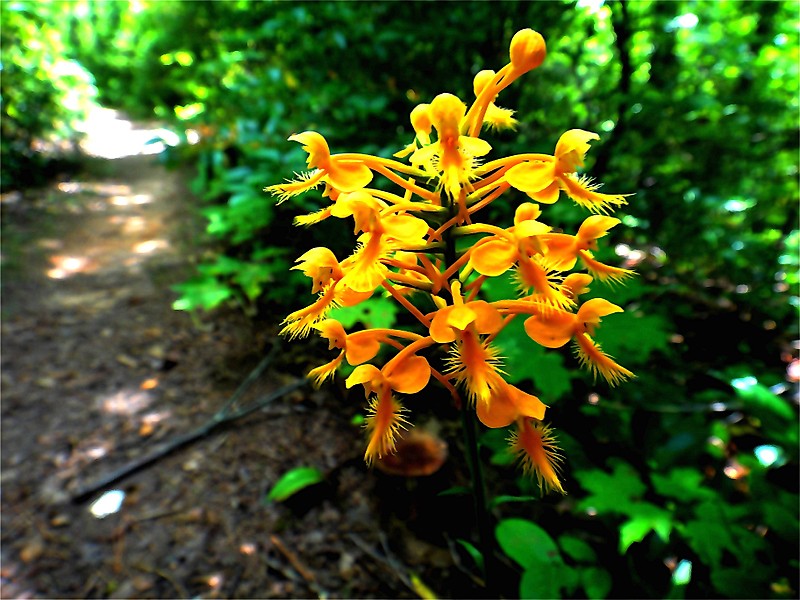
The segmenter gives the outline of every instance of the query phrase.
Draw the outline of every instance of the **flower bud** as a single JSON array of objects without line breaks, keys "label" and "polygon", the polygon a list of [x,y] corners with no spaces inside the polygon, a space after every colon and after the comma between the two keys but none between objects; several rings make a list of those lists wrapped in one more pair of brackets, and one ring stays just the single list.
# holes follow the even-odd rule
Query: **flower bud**
[{"label": "flower bud", "polygon": [[536,68],[542,63],[546,55],[546,47],[544,39],[539,33],[528,28],[519,31],[513,36],[510,46],[510,56],[511,62],[515,70],[521,72],[526,72]]},{"label": "flower bud", "polygon": [[478,97],[488,84],[491,82],[495,75],[495,72],[492,70],[483,70],[476,74],[473,83],[473,87],[475,96]]}]

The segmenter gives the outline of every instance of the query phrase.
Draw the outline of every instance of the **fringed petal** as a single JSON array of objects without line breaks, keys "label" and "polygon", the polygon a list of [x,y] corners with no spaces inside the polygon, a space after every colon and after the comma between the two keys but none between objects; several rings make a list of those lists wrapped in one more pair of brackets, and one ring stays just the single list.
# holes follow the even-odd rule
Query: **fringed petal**
[{"label": "fringed petal", "polygon": [[311,379],[314,387],[318,388],[327,380],[334,377],[336,371],[342,363],[344,352],[341,352],[338,356],[328,363],[320,366],[313,369],[307,374],[307,378]]},{"label": "fringed petal", "polygon": [[316,170],[296,175],[297,178],[286,183],[269,186],[263,189],[264,191],[278,197],[278,204],[279,204],[293,197],[297,196],[317,187],[323,180],[325,173],[323,170]]},{"label": "fringed petal", "polygon": [[513,432],[509,439],[511,451],[517,454],[525,472],[535,475],[541,492],[546,493],[553,491],[566,494],[559,479],[560,468],[563,458],[557,445],[557,441],[551,428],[539,421],[524,418],[517,421],[517,431]]},{"label": "fringed petal", "polygon": [[385,392],[370,400],[368,411],[365,422],[365,426],[369,439],[365,454],[365,460],[370,466],[375,459],[395,452],[397,437],[401,430],[407,429],[410,425],[405,416],[406,411],[395,397]]},{"label": "fringed petal", "polygon": [[593,374],[595,378],[599,374],[613,387],[626,380],[635,376],[632,372],[616,363],[613,358],[602,351],[599,345],[586,334],[578,334],[575,339],[575,353],[582,366],[588,368]]},{"label": "fringed petal", "polygon": [[604,283],[621,283],[626,279],[635,275],[634,271],[617,267],[609,266],[594,259],[589,251],[580,251],[578,254],[583,264],[593,277]]},{"label": "fringed petal", "polygon": [[610,195],[606,194],[602,194],[596,191],[601,184],[593,183],[591,179],[585,176],[577,177],[571,174],[558,178],[562,186],[568,196],[581,206],[595,213],[607,213],[620,206],[628,203],[624,198],[628,195],[618,194]]},{"label": "fringed petal", "polygon": [[296,216],[293,221],[294,225],[307,227],[311,225],[316,224],[330,217],[331,215],[331,208],[329,207],[309,214]]}]

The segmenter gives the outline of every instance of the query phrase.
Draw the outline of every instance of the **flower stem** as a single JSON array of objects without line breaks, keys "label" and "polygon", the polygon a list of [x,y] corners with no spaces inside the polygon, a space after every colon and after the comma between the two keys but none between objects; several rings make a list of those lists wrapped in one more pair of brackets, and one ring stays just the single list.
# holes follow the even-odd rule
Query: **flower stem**
[{"label": "flower stem", "polygon": [[[473,406],[468,402],[462,400],[460,409],[466,449],[466,456],[470,476],[473,501],[479,540],[479,547],[484,559],[484,582],[487,595],[492,596],[491,592],[494,588],[495,561],[491,522],[491,516],[488,509],[484,477],[480,461],[477,433],[476,417]],[[445,244],[445,261],[447,270],[457,262],[456,240],[450,228],[443,232],[443,240]],[[449,208],[452,216],[458,209],[457,204],[451,201]]]}]

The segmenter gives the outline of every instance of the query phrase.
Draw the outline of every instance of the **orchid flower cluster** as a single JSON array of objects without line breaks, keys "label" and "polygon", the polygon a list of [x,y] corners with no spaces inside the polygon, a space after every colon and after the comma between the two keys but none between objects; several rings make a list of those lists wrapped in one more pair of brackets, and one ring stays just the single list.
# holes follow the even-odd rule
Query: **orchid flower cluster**
[{"label": "orchid flower cluster", "polygon": [[[578,361],[613,386],[634,375],[602,350],[593,337],[602,318],[623,309],[601,298],[579,301],[593,279],[614,283],[631,276],[631,271],[596,260],[597,241],[621,221],[608,213],[626,202],[624,195],[598,193],[599,185],[577,171],[597,134],[575,128],[560,136],[552,155],[527,153],[481,162],[493,149],[480,136],[483,130],[515,129],[513,111],[495,105],[498,94],[525,73],[541,65],[547,50],[541,34],[526,28],[512,36],[509,62],[498,71],[482,70],[474,78],[475,99],[469,108],[457,97],[446,92],[413,109],[410,118],[416,138],[394,156],[397,160],[356,153],[331,154],[324,136],[312,130],[290,136],[308,153],[308,171],[289,182],[264,188],[283,201],[322,186],[330,204],[316,212],[295,218],[296,225],[308,226],[329,218],[352,219],[358,247],[341,262],[328,247],[315,247],[298,258],[296,267],[310,279],[315,302],[286,316],[281,333],[292,339],[318,333],[338,355],[308,373],[317,386],[333,376],[345,361],[354,368],[346,380],[346,387],[363,386],[369,405],[366,426],[368,439],[365,456],[367,464],[394,451],[400,434],[411,425],[398,394],[417,394],[434,379],[446,388],[459,405],[463,393],[485,427],[496,428],[517,425],[509,440],[525,469],[535,475],[541,488],[565,493],[558,476],[562,459],[552,429],[543,422],[547,406],[538,398],[506,382],[495,338],[515,317],[523,316],[525,331],[532,341],[548,348],[560,348],[572,340]],[[367,329],[348,333],[340,322],[327,316],[333,307],[358,305],[379,290],[388,294],[419,322],[419,333],[397,329]],[[558,232],[541,220],[541,206],[556,203],[563,193],[590,213],[574,235]],[[516,207],[513,226],[505,228],[476,221],[478,213],[511,189],[528,197]],[[520,297],[491,302],[479,298],[485,281],[512,271],[520,291]],[[377,174],[398,187],[395,193],[369,186]],[[372,364],[383,348],[394,355],[381,366]],[[449,356],[437,363],[433,347],[444,345]],[[572,272],[579,264],[585,272]]]}]

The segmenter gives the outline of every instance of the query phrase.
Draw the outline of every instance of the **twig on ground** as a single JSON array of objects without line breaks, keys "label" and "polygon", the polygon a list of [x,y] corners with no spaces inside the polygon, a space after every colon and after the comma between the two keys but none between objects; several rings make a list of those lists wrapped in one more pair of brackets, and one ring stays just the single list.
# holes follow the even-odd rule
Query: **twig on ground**
[{"label": "twig on ground", "polygon": [[269,539],[275,547],[288,561],[294,570],[301,575],[311,590],[315,592],[319,598],[328,598],[329,594],[320,588],[316,581],[316,577],[300,560],[295,553],[291,551],[277,535],[272,534]]},{"label": "twig on ground", "polygon": [[119,469],[80,489],[72,497],[73,503],[83,503],[97,492],[140,471],[168,455],[206,436],[221,426],[249,415],[263,408],[278,399],[307,384],[308,380],[303,378],[286,385],[238,410],[231,410],[249,388],[264,371],[276,354],[278,348],[277,343],[268,354],[245,379],[233,394],[211,418],[195,430],[174,438],[144,456],[130,462]]}]

